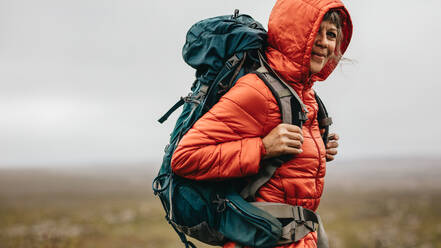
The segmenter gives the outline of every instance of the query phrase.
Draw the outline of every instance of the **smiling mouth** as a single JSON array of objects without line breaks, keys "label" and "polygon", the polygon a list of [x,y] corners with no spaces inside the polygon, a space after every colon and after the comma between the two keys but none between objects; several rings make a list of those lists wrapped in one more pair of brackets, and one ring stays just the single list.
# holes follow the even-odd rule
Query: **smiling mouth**
[{"label": "smiling mouth", "polygon": [[328,56],[324,53],[322,53],[314,52],[313,50],[312,55],[318,56],[317,57],[325,58]]},{"label": "smiling mouth", "polygon": [[313,52],[311,54],[311,61],[314,61],[318,63],[324,63],[326,61],[327,57],[327,55],[323,53]]}]

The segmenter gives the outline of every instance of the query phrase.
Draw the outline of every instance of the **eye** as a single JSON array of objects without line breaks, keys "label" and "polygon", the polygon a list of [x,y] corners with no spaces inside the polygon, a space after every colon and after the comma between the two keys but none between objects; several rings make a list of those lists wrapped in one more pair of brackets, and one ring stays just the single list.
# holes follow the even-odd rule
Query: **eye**
[{"label": "eye", "polygon": [[327,34],[328,37],[332,39],[335,39],[337,37],[337,33],[332,31],[328,31]]}]

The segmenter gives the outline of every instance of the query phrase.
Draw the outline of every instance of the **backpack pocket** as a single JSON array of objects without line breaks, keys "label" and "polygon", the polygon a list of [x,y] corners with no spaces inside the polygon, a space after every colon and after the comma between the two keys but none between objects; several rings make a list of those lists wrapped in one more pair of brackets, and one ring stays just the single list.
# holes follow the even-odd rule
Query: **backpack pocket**
[{"label": "backpack pocket", "polygon": [[282,234],[282,224],[275,217],[245,201],[228,182],[206,182],[189,180],[174,176],[172,184],[171,200],[172,206],[170,211],[173,224],[177,229],[189,236],[211,245],[221,245],[228,241],[233,241],[242,245],[259,248],[276,246]]},{"label": "backpack pocket", "polygon": [[202,182],[197,182],[176,177],[175,176],[171,202],[172,200],[171,218],[174,226],[187,235],[205,243],[212,245],[221,245],[225,243],[225,237],[217,229],[217,214],[212,203],[212,199],[214,192],[213,188],[206,185]]},{"label": "backpack pocket", "polygon": [[248,246],[260,248],[265,247],[274,247],[280,239],[282,232],[282,224],[275,217],[245,201],[238,193],[234,192],[227,195],[225,201],[226,208],[222,215],[219,227],[219,231],[227,238],[232,241]]}]

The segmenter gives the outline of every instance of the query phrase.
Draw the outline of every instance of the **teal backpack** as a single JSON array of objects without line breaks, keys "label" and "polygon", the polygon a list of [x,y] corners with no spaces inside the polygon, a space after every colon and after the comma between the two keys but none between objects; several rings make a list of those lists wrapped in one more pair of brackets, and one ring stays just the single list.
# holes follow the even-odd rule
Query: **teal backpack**
[{"label": "teal backpack", "polygon": [[[166,213],[166,218],[187,248],[196,246],[187,239],[186,235],[211,245],[222,245],[229,241],[235,241],[239,246],[269,247],[298,241],[310,232],[314,231],[323,232],[319,216],[309,210],[298,206],[276,203],[262,203],[252,202],[259,187],[269,180],[276,169],[291,157],[287,156],[263,161],[260,173],[249,180],[239,179],[217,182],[189,180],[175,175],[171,169],[171,159],[174,151],[180,140],[199,118],[207,112],[235,83],[238,79],[248,73],[256,73],[267,85],[275,96],[281,110],[283,122],[301,126],[306,119],[307,110],[294,91],[277,76],[266,63],[262,53],[265,47],[267,34],[263,26],[248,15],[239,14],[237,9],[233,15],[210,18],[194,24],[188,32],[183,51],[184,60],[196,70],[196,79],[193,84],[189,95],[181,98],[158,122],[162,123],[177,109],[183,105],[183,110],[177,121],[165,151],[161,168],[153,183],[153,193],[159,197]],[[319,118],[321,127],[328,129],[330,119],[320,99],[316,96],[320,111]],[[320,247],[326,247],[326,238],[323,233],[319,241],[323,243]],[[323,137],[326,143],[327,130]]]}]

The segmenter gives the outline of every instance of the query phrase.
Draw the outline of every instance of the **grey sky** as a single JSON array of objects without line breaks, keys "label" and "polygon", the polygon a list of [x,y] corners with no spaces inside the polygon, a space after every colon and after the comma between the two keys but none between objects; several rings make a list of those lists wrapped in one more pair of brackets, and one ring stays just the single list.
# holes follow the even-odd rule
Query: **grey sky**
[{"label": "grey sky", "polygon": [[[155,121],[181,96],[187,94],[193,79],[194,71],[184,63],[180,55],[186,32],[193,23],[204,18],[231,13],[236,8],[262,22],[265,26],[274,1],[201,1],[171,1],[76,0],[0,0],[0,167],[21,166],[65,166],[94,164],[159,162],[178,112],[163,126]],[[326,82],[316,84],[316,89],[326,103],[335,123],[332,129],[341,135],[340,159],[391,156],[441,156],[440,106],[441,81],[437,76],[441,62],[441,51],[439,47],[441,24],[441,0],[429,0],[417,2],[408,0],[372,1],[345,1],[354,21],[354,35],[346,56],[356,63],[346,63],[337,69]]]}]

